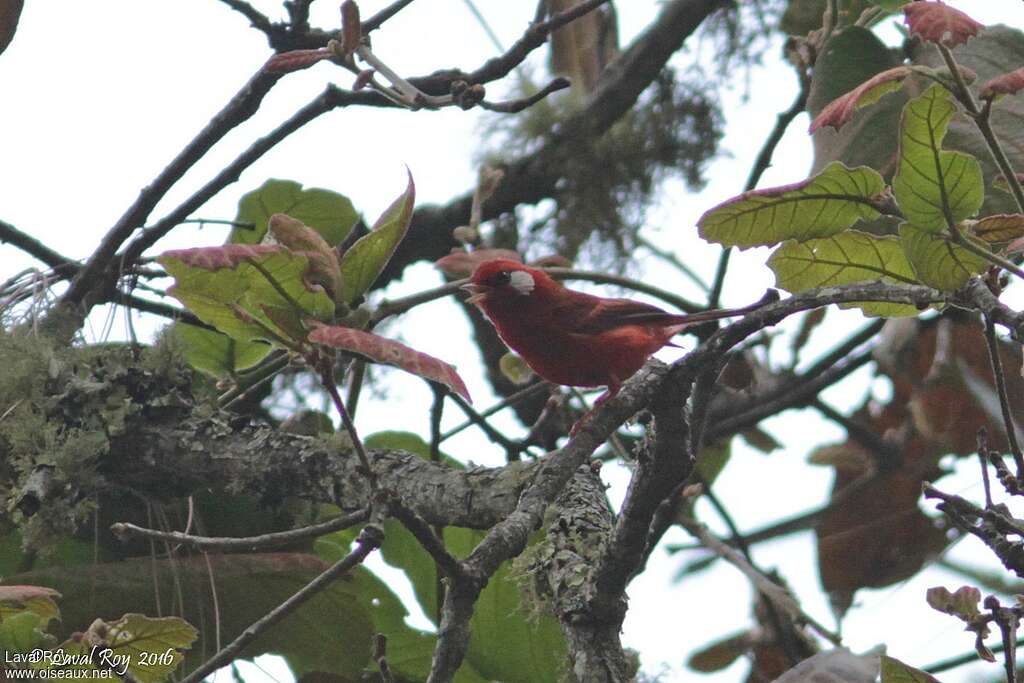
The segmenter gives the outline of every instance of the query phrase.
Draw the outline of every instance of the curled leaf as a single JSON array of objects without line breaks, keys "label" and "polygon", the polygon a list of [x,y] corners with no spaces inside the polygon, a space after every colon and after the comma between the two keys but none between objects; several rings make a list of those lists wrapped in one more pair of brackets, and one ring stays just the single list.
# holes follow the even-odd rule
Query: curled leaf
[{"label": "curled leaf", "polygon": [[323,60],[332,58],[332,54],[328,49],[321,48],[319,49],[308,49],[294,50],[273,55],[264,65],[263,70],[267,72],[286,73],[305,69]]},{"label": "curled leaf", "polygon": [[410,373],[444,385],[470,402],[470,395],[463,381],[453,366],[425,353],[419,352],[398,342],[370,333],[346,327],[322,325],[313,330],[308,337],[310,341],[364,356],[372,361],[396,366]]},{"label": "curled leaf", "polygon": [[980,93],[981,98],[995,98],[1002,95],[1012,95],[1024,89],[1024,67],[991,79],[982,86]]},{"label": "curled leaf", "polygon": [[1024,214],[998,214],[985,217],[975,222],[968,222],[970,233],[976,237],[988,243],[999,243],[1011,241],[1024,236]]},{"label": "curled leaf", "polygon": [[984,26],[964,13],[940,2],[926,1],[909,3],[903,8],[905,20],[912,36],[918,36],[927,42],[939,43],[950,49],[966,42],[969,38],[977,35]]},{"label": "curled leaf", "polygon": [[952,593],[943,587],[936,587],[928,589],[926,593],[926,600],[929,606],[939,611],[956,616],[964,621],[969,621],[981,615],[978,606],[981,599],[981,593],[978,588],[970,586],[963,586]]},{"label": "curled leaf", "polygon": [[362,36],[362,30],[359,9],[354,0],[346,0],[341,4],[342,29],[340,49],[346,57],[350,56],[359,46]]},{"label": "curled leaf", "polygon": [[306,256],[309,260],[309,269],[306,276],[310,283],[321,285],[333,299],[338,292],[340,285],[339,261],[335,250],[330,247],[320,234],[300,221],[280,212],[271,216],[268,223],[270,232],[279,243],[296,252]]},{"label": "curled leaf", "polygon": [[180,261],[185,266],[211,271],[226,269],[232,269],[252,259],[260,259],[266,256],[283,252],[283,248],[276,245],[253,245],[230,244],[217,247],[201,247],[167,251],[160,258],[162,263],[164,259]]},{"label": "curled leaf", "polygon": [[860,108],[878,101],[885,95],[898,89],[901,85],[904,79],[912,73],[911,66],[899,66],[880,72],[844,95],[834,100],[825,107],[812,122],[810,129],[811,134],[826,126],[830,126],[838,130],[852,118],[855,111]]}]

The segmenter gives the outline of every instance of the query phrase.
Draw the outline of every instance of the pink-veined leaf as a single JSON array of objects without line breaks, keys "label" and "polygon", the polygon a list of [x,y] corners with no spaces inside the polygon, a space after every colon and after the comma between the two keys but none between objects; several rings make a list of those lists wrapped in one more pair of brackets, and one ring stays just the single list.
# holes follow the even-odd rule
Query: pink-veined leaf
[{"label": "pink-veined leaf", "polygon": [[271,216],[268,222],[268,230],[279,243],[296,252],[306,256],[309,260],[309,269],[307,277],[309,283],[322,286],[333,299],[338,294],[340,283],[340,268],[337,254],[317,231],[307,226],[301,221],[282,213],[276,213]]},{"label": "pink-veined leaf", "polygon": [[964,13],[940,2],[920,1],[904,6],[905,23],[909,26],[911,35],[916,35],[929,42],[938,43],[950,48],[960,45],[978,33],[984,26]]},{"label": "pink-veined leaf", "polygon": [[326,49],[307,49],[295,50],[274,55],[267,61],[263,68],[267,72],[286,73],[305,69],[319,62],[333,57],[333,53]]},{"label": "pink-veined leaf", "polygon": [[913,72],[909,66],[899,66],[880,72],[852,90],[833,101],[824,108],[812,122],[810,129],[811,134],[824,126],[830,126],[838,130],[851,119],[856,110],[879,100],[885,95],[898,89],[901,85],[903,80]]},{"label": "pink-veined leaf", "polygon": [[58,598],[62,596],[58,591],[48,587],[32,585],[5,585],[0,587],[0,601],[5,602],[9,602],[22,603],[31,599],[42,597],[47,598]]},{"label": "pink-veined leaf", "polygon": [[284,252],[284,247],[276,245],[253,245],[229,244],[224,246],[191,248],[167,251],[162,254],[161,259],[175,259],[187,266],[211,271],[223,269],[231,269],[251,259],[259,259],[270,254]]},{"label": "pink-veined leaf", "polygon": [[1024,67],[1014,71],[1003,74],[990,80],[983,85],[980,92],[981,98],[994,98],[1003,95],[1012,95],[1024,89]]},{"label": "pink-veined leaf", "polygon": [[515,251],[504,249],[478,249],[471,252],[456,248],[451,253],[435,261],[435,266],[449,277],[458,278],[468,277],[480,263],[493,259],[505,259],[522,262],[522,257]]},{"label": "pink-veined leaf", "polygon": [[316,328],[309,335],[310,341],[364,356],[375,362],[393,365],[425,379],[443,384],[467,400],[471,402],[469,391],[453,366],[425,353],[419,352],[398,342],[374,334],[351,328],[325,325]]},{"label": "pink-veined leaf", "polygon": [[[294,316],[330,320],[334,313],[334,304],[322,286],[309,280],[310,266],[308,253],[292,251],[281,245],[252,245],[231,244],[222,246],[168,251],[157,259],[168,273],[175,278],[175,285],[168,291],[202,320],[225,334],[242,341],[261,339],[276,341],[275,336],[267,334],[267,329],[275,330],[275,322],[266,316],[262,307],[269,306],[294,309]],[[291,336],[285,331],[279,331],[277,337]],[[304,331],[295,341],[302,341],[306,335]]]}]

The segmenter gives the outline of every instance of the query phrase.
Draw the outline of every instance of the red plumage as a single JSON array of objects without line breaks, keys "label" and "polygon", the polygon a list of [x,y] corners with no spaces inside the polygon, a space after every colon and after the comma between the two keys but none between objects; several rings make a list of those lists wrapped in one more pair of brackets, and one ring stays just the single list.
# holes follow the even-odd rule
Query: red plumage
[{"label": "red plumage", "polygon": [[687,327],[696,323],[743,314],[752,309],[714,310],[688,315],[671,314],[655,306],[627,299],[604,298],[567,289],[544,272],[511,260],[495,259],[480,263],[465,288],[473,293],[469,300],[479,306],[494,325],[500,337],[541,377],[557,384],[585,387],[607,386],[608,391],[602,399],[615,395],[623,382],[640,369],[649,357]]}]

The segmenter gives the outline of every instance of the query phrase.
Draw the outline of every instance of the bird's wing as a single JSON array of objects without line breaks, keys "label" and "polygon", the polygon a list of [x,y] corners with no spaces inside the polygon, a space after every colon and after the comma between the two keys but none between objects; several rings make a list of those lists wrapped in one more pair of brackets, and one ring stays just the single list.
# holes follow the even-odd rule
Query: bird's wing
[{"label": "bird's wing", "polygon": [[555,307],[552,313],[561,328],[573,334],[596,334],[627,325],[644,324],[672,324],[678,316],[674,316],[655,306],[628,299],[607,299],[576,292],[573,298]]}]

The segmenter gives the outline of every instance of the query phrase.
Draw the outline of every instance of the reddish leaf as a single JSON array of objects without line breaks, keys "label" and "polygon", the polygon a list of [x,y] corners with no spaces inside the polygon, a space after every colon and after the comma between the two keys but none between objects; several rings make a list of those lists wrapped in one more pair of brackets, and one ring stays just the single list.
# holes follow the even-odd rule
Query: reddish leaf
[{"label": "reddish leaf", "polygon": [[1006,253],[1015,253],[1024,251],[1024,237],[1021,237],[1008,244],[1006,248]]},{"label": "reddish leaf", "polygon": [[322,49],[311,49],[295,50],[274,55],[266,63],[263,68],[265,72],[275,72],[286,73],[305,69],[322,60],[329,59],[333,56],[329,50],[321,48]]},{"label": "reddish leaf", "polygon": [[1000,243],[1016,239],[1024,235],[1024,214],[996,214],[981,219],[970,225],[970,232],[981,240],[990,243]]},{"label": "reddish leaf", "polygon": [[903,80],[912,73],[911,67],[899,66],[880,72],[844,95],[834,100],[825,107],[812,122],[810,129],[811,134],[826,126],[830,126],[838,130],[851,119],[855,111],[861,107],[875,102],[885,95],[899,88]]},{"label": "reddish leaf", "polygon": [[451,253],[435,261],[435,265],[446,275],[453,278],[459,278],[468,277],[480,263],[488,260],[501,258],[522,262],[522,257],[514,251],[503,249],[480,249],[470,252],[459,249],[453,249]]},{"label": "reddish leaf", "polygon": [[940,2],[922,1],[910,3],[904,7],[905,23],[909,26],[911,35],[916,35],[929,42],[938,43],[950,48],[960,45],[977,34],[984,26],[964,13]]},{"label": "reddish leaf", "polygon": [[306,276],[309,283],[321,285],[333,299],[339,291],[340,269],[337,253],[317,231],[307,226],[301,221],[281,213],[276,213],[269,218],[268,225],[269,232],[281,244],[299,254],[306,256],[309,260],[309,269]]},{"label": "reddish leaf", "polygon": [[[902,467],[877,476],[869,485],[860,484],[856,489],[846,489],[867,474],[868,469],[836,468],[832,498],[837,502],[824,512],[816,528],[818,560],[821,584],[829,594],[836,612],[844,613],[851,603],[854,592],[859,588],[887,586],[913,576],[928,559],[940,551],[946,544],[945,534],[918,506],[922,482],[935,477],[937,456],[927,441],[917,437],[906,447],[904,454],[908,459]],[[873,458],[856,444],[850,442],[839,447],[859,454],[866,464]],[[871,431],[881,434],[875,425],[870,425]],[[846,458],[846,465],[850,464],[856,458]]]},{"label": "reddish leaf", "polygon": [[161,256],[179,260],[187,266],[211,271],[223,269],[232,269],[252,258],[257,258],[270,254],[284,251],[283,247],[276,245],[253,245],[230,244],[221,246],[193,248],[167,251]]},{"label": "reddish leaf", "polygon": [[60,592],[48,587],[29,585],[6,585],[0,587],[0,602],[8,602],[21,603],[31,599],[40,597],[51,598],[57,598],[61,597]]},{"label": "reddish leaf", "polygon": [[362,37],[362,30],[359,10],[357,4],[351,0],[345,0],[341,6],[342,23],[341,50],[346,57],[352,54],[358,47]]},{"label": "reddish leaf", "polygon": [[983,85],[980,92],[981,97],[986,98],[993,98],[1002,95],[1012,95],[1024,89],[1024,67],[992,79]]},{"label": "reddish leaf", "polygon": [[335,326],[319,326],[309,334],[309,340],[318,343],[365,356],[373,361],[393,365],[425,379],[443,384],[467,400],[471,402],[469,392],[454,367],[430,355],[416,351],[398,342],[384,338],[374,334],[350,328]]}]

